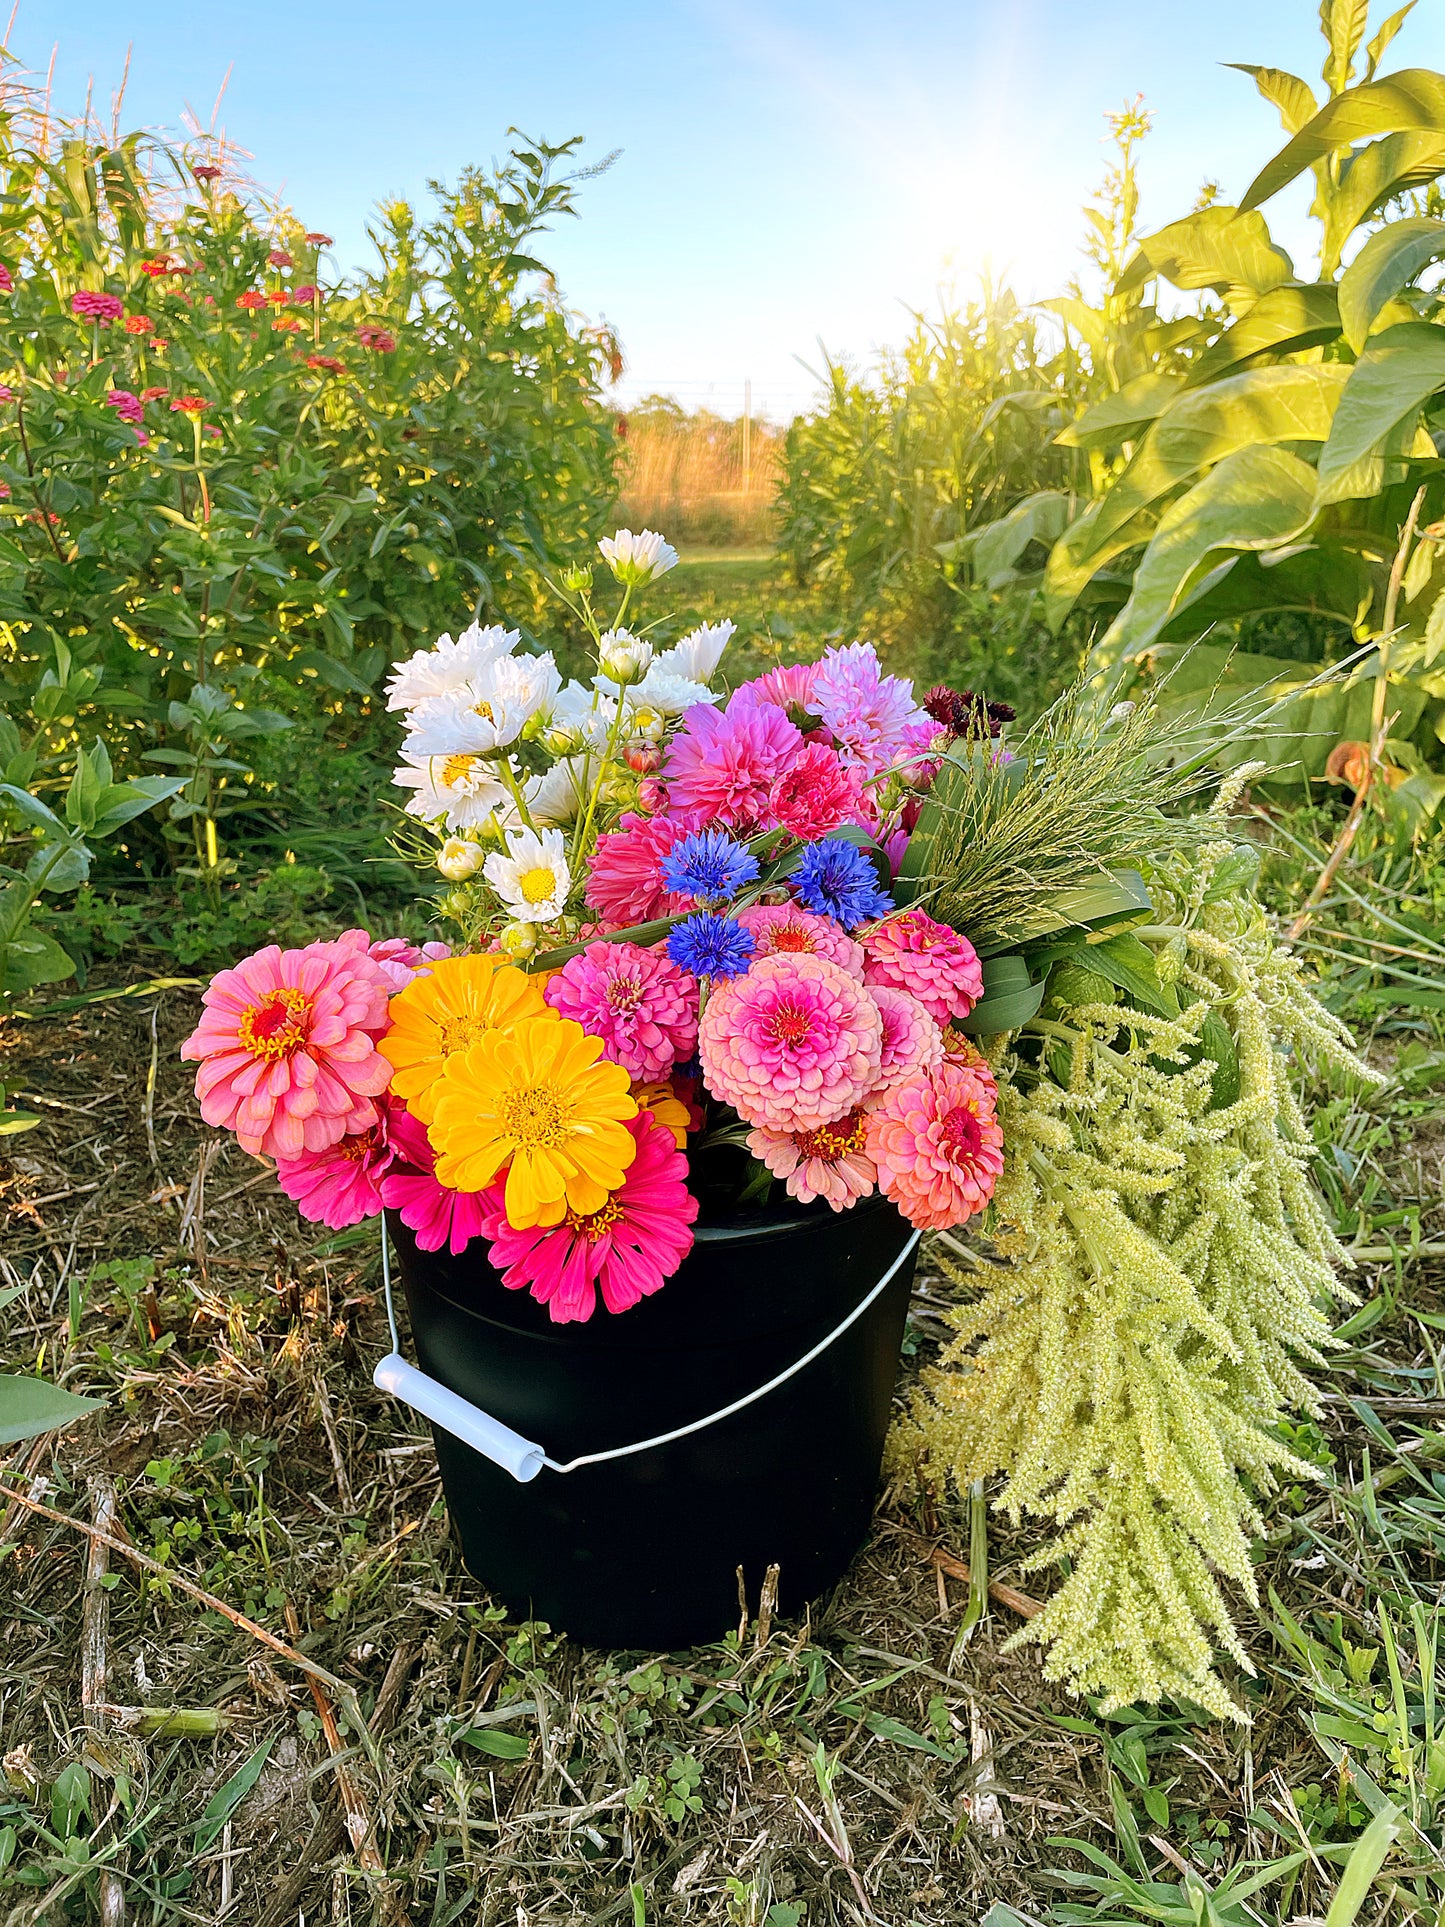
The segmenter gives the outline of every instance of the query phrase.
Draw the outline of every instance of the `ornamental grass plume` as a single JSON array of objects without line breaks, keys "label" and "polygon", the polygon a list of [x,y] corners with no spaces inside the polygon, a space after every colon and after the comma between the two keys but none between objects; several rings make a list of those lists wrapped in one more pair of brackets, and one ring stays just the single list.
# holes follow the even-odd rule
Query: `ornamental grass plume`
[{"label": "ornamental grass plume", "polygon": [[526,1018],[551,1016],[539,982],[496,955],[466,955],[436,960],[390,1001],[391,1026],[379,1045],[392,1070],[391,1089],[424,1124],[431,1121],[437,1094],[436,1087],[449,1058],[493,1031],[508,1029]]},{"label": "ornamental grass plume", "polygon": [[483,1198],[484,1233],[493,1240],[490,1258],[508,1288],[529,1290],[556,1323],[585,1321],[593,1315],[599,1293],[608,1312],[620,1313],[659,1290],[691,1249],[698,1204],[686,1189],[687,1161],[676,1146],[672,1132],[642,1113],[626,1125],[635,1150],[623,1177],[599,1205],[588,1211],[569,1209],[559,1223],[549,1226],[519,1227],[504,1201],[504,1186],[495,1184]]},{"label": "ornamental grass plume", "polygon": [[638,1114],[626,1070],[602,1058],[602,1041],[547,1009],[545,1017],[524,1018],[506,1030],[491,1030],[477,1042],[448,1057],[436,1093],[429,1131],[437,1156],[438,1181],[469,1192],[487,1188],[505,1167],[505,1213],[515,1229],[560,1224],[569,1212],[585,1215],[599,1212],[620,1183],[638,1148],[626,1125]]},{"label": "ornamental grass plume", "polygon": [[1176,1019],[1106,1003],[1068,1006],[1024,1035],[1000,1066],[1000,1108],[1008,1154],[993,1206],[994,1242],[1009,1266],[953,1276],[967,1297],[949,1317],[955,1334],[896,1438],[895,1456],[914,1460],[926,1481],[958,1486],[1002,1472],[995,1505],[1012,1519],[1047,1522],[1052,1534],[1027,1563],[1036,1569],[1067,1559],[1070,1569],[1041,1612],[1013,1640],[1046,1646],[1045,1675],[1115,1708],[1174,1696],[1236,1721],[1245,1716],[1215,1669],[1216,1647],[1250,1671],[1224,1590],[1228,1582],[1255,1603],[1250,1537],[1261,1529],[1260,1502],[1280,1480],[1317,1477],[1278,1438],[1284,1408],[1319,1409],[1298,1361],[1319,1363],[1332,1342],[1325,1307],[1345,1296],[1335,1272],[1346,1259],[1308,1178],[1313,1141],[1290,1084],[1289,1058],[1328,1062],[1355,1080],[1380,1081],[1352,1052],[1346,1031],[1306,990],[1298,963],[1273,940],[1260,907],[1215,877],[1231,846],[1194,844],[1151,876],[1156,918],[1147,942],[1183,958],[1177,985],[1190,1000]]}]

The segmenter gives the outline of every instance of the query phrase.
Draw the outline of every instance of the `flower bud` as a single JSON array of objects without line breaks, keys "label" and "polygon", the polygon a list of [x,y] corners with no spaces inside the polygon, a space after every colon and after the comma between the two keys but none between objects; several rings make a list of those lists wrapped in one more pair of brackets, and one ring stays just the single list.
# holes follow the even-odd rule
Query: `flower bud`
[{"label": "flower bud", "polygon": [[667,786],[659,779],[653,776],[643,776],[637,786],[637,804],[639,809],[649,815],[656,814],[665,809],[667,801]]},{"label": "flower bud", "polygon": [[662,758],[660,750],[656,743],[643,740],[634,742],[626,750],[625,759],[629,768],[640,776],[650,776],[660,767]]},{"label": "flower bud", "polygon": [[629,720],[634,733],[653,742],[659,742],[665,732],[667,719],[664,713],[650,704],[642,704],[634,708]]},{"label": "flower bud", "polygon": [[441,916],[466,928],[472,920],[476,911],[475,893],[464,886],[449,891],[438,900],[437,909]]},{"label": "flower bud", "polygon": [[605,632],[600,640],[599,666],[602,675],[620,686],[640,681],[651,663],[653,652],[651,644],[634,636],[626,629]]},{"label": "flower bud", "polygon": [[527,959],[535,949],[537,941],[537,930],[535,925],[520,921],[514,921],[507,924],[500,933],[498,941],[502,952],[516,961]]},{"label": "flower bud", "polygon": [[484,862],[485,852],[475,843],[456,836],[446,839],[436,858],[436,868],[450,881],[460,883],[475,875]]},{"label": "flower bud", "polygon": [[553,722],[546,727],[541,736],[541,744],[548,754],[556,758],[561,758],[575,754],[585,745],[582,732],[573,725]]},{"label": "flower bud", "polygon": [[583,564],[570,567],[562,575],[562,586],[570,593],[586,593],[590,591],[593,580],[593,572],[591,566]]}]

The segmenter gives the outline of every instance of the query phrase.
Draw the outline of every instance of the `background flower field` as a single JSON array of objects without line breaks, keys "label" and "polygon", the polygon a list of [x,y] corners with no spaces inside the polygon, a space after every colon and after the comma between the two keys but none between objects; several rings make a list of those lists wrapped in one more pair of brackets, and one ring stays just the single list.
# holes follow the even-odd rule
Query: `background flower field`
[{"label": "background flower field", "polygon": [[[1445,1026],[1442,816],[1445,355],[1437,296],[1445,81],[1386,74],[1390,26],[1326,0],[1323,85],[1260,68],[1262,165],[1275,111],[1315,194],[1323,246],[1316,279],[1281,254],[1260,211],[1211,198],[1157,234],[1137,229],[1147,117],[1121,112],[1077,287],[1027,311],[1003,287],[929,318],[873,369],[828,368],[815,410],[749,447],[777,492],[763,510],[739,484],[740,426],[613,405],[618,343],[569,309],[546,272],[548,226],[587,209],[577,144],[521,140],[503,166],[378,212],[371,267],[340,275],[318,209],[279,208],[212,148],[56,121],[11,72],[0,148],[0,1078],[23,1132],[0,1120],[0,1290],[8,1365],[108,1401],[69,1433],[13,1447],[1,1478],[0,1897],[6,1922],[376,1920],[820,1924],[1437,1921],[1445,1904],[1445,1730],[1438,1649],[1445,1538]],[[1022,1572],[1039,1534],[987,1511],[988,1491],[925,1501],[900,1480],[852,1577],[809,1620],[779,1624],[757,1599],[730,1640],[692,1655],[604,1657],[493,1609],[456,1562],[425,1430],[369,1385],[383,1331],[374,1230],[303,1227],[269,1175],[200,1127],[175,1048],[196,1021],[201,966],[359,921],[424,937],[390,847],[391,663],[471,619],[507,622],[568,666],[582,646],[545,584],[592,552],[618,501],[685,508],[677,622],[735,618],[731,680],[866,634],[896,672],[975,686],[1033,716],[1088,662],[1137,695],[1182,661],[1166,699],[1198,708],[1248,685],[1294,700],[1235,821],[1260,843],[1268,904],[1388,1082],[1375,1092],[1307,1062],[1317,1185],[1358,1265],[1326,1372],[1323,1421],[1282,1428],[1282,1443],[1321,1473],[1274,1498],[1251,1554],[1266,1607],[1244,1629],[1254,1676],[1226,1669],[1249,1727],[1227,1727],[1180,1703],[1109,1713],[1043,1682],[1035,1656],[999,1651],[1055,1581]],[[905,1349],[908,1380],[950,1341],[945,1312],[998,1254],[945,1233],[925,1248]],[[1300,130],[1338,110],[1357,146],[1305,151]],[[1206,460],[1167,440],[1170,407],[1188,404]],[[1302,685],[1351,654],[1355,679],[1317,696]]]}]

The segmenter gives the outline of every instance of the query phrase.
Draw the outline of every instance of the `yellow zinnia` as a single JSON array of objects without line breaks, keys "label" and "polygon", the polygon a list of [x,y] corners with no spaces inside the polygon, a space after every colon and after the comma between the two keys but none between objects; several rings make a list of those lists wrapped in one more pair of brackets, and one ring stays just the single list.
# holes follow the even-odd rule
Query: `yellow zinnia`
[{"label": "yellow zinnia", "polygon": [[438,960],[391,999],[389,1009],[393,1027],[378,1041],[377,1048],[393,1067],[391,1089],[424,1124],[432,1120],[437,1086],[446,1061],[490,1033],[507,1029],[520,1020],[553,1017],[538,981],[496,955],[467,955]]},{"label": "yellow zinnia", "polygon": [[686,1150],[687,1137],[692,1125],[690,1108],[677,1095],[671,1082],[635,1083],[632,1091],[639,1110],[650,1112],[655,1122],[670,1131],[679,1150]]},{"label": "yellow zinnia", "polygon": [[637,1150],[626,1122],[638,1114],[626,1070],[600,1057],[603,1041],[550,1011],[546,1019],[526,1018],[506,1031],[494,1030],[448,1059],[435,1090],[430,1135],[436,1154],[436,1178],[444,1186],[469,1193],[484,1189],[506,1165],[505,1211],[510,1224],[517,1229],[560,1223],[569,1211],[583,1216],[599,1211],[619,1185]]}]

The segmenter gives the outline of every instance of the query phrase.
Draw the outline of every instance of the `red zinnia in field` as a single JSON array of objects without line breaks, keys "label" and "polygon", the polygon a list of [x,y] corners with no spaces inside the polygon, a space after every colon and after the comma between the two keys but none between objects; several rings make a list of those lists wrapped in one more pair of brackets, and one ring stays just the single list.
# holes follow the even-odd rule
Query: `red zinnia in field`
[{"label": "red zinnia in field", "polygon": [[13,291],[14,284],[12,274],[9,268],[0,262],[0,292],[9,293]]},{"label": "red zinnia in field", "polygon": [[292,265],[292,257],[286,252],[279,248],[273,248],[268,254],[267,258],[269,265],[278,269],[287,268]]},{"label": "red zinnia in field", "polygon": [[333,244],[333,237],[318,231],[308,231],[303,238],[308,245],[319,248],[330,248]]},{"label": "red zinnia in field", "polygon": [[168,387],[160,386],[152,386],[142,390],[140,398],[142,402],[149,403],[166,397],[169,393]]},{"label": "red zinnia in field", "polygon": [[291,296],[286,289],[278,289],[269,293],[266,297],[269,303],[275,306],[282,307],[290,304]]},{"label": "red zinnia in field", "polygon": [[328,373],[339,374],[345,372],[345,366],[343,362],[333,357],[322,354],[313,354],[306,357],[306,365],[312,369]]},{"label": "red zinnia in field", "polygon": [[211,164],[198,164],[192,170],[195,178],[203,183],[207,183],[220,177],[222,170],[219,166]]},{"label": "red zinnia in field", "polygon": [[169,255],[161,255],[141,262],[141,271],[151,278],[158,278],[174,272],[173,257]]},{"label": "red zinnia in field", "polygon": [[72,312],[78,317],[109,323],[119,319],[123,311],[123,304],[119,298],[109,294],[88,290],[80,290],[72,296],[71,304]]},{"label": "red zinnia in field", "polygon": [[273,331],[280,331],[292,333],[302,332],[304,324],[296,318],[283,316],[273,319],[272,326]]},{"label": "red zinnia in field", "polygon": [[357,328],[358,339],[363,347],[381,353],[393,353],[397,344],[395,335],[385,328],[372,324],[363,324]]},{"label": "red zinnia in field", "polygon": [[133,315],[126,318],[124,325],[125,331],[132,335],[144,335],[152,332],[154,324],[149,317],[142,315]]},{"label": "red zinnia in field", "polygon": [[315,285],[307,283],[296,286],[292,291],[291,299],[298,305],[308,305],[320,298],[320,291]]},{"label": "red zinnia in field", "polygon": [[184,395],[171,402],[171,411],[183,413],[193,420],[198,420],[206,411],[210,405],[205,398],[194,395]]},{"label": "red zinnia in field", "polygon": [[236,297],[235,304],[237,308],[245,310],[253,310],[264,307],[266,303],[266,297],[258,291],[250,290]]}]

